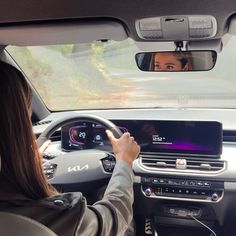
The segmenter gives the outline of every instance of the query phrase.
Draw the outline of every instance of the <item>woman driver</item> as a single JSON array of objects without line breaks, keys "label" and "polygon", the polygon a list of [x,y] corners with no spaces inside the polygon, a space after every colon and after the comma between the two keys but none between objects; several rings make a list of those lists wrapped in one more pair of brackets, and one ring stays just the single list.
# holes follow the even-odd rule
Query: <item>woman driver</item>
[{"label": "woman driver", "polygon": [[116,139],[110,131],[106,131],[112,145],[117,161],[114,171],[102,200],[91,206],[86,205],[86,200],[81,193],[67,193],[61,194],[52,186],[48,182],[43,172],[41,160],[42,159],[35,141],[35,137],[32,131],[30,102],[31,100],[31,91],[23,75],[14,67],[3,62],[0,62],[0,105],[1,109],[0,116],[0,151],[1,161],[0,184],[0,211],[10,212],[26,216],[36,220],[47,226],[57,234],[62,236],[83,235],[124,235],[132,219],[133,185],[133,175],[131,167],[133,161],[139,154],[140,148],[129,133],[125,133],[120,139]]}]

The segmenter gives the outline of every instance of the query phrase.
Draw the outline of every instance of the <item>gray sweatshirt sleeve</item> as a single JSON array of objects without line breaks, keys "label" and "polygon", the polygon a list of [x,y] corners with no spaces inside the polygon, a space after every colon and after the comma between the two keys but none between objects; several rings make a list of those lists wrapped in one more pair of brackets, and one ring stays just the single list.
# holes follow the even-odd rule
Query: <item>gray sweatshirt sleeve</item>
[{"label": "gray sweatshirt sleeve", "polygon": [[84,213],[80,221],[78,226],[76,235],[89,235],[114,236],[118,235],[123,236],[130,225],[133,217],[133,212],[132,208],[133,200],[133,178],[134,178],[132,169],[125,161],[119,160],[116,164],[111,178],[105,192],[103,199],[97,202],[93,206],[88,206],[84,205]]}]

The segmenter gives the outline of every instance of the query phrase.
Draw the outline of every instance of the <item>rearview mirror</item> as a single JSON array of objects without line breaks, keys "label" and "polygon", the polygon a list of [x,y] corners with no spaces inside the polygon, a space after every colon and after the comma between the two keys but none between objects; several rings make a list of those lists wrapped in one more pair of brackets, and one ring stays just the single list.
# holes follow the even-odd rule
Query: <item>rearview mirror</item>
[{"label": "rearview mirror", "polygon": [[174,71],[172,72],[195,71],[207,71],[212,69],[215,65],[217,57],[217,53],[214,51],[168,51],[164,52],[149,52],[137,53],[135,57],[137,65],[140,70],[144,71],[165,72],[169,72]]}]

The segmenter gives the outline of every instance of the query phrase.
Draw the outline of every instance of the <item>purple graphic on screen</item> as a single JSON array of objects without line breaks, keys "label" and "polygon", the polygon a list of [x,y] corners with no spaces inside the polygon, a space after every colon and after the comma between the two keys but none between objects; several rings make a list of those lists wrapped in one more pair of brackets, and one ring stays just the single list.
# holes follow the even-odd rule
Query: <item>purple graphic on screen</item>
[{"label": "purple graphic on screen", "polygon": [[128,129],[124,127],[118,126],[118,127],[122,132],[123,133],[129,132],[128,131]]},{"label": "purple graphic on screen", "polygon": [[[86,138],[86,133],[81,130],[83,128],[87,128],[87,126],[74,126],[69,129],[69,136],[71,143],[72,144],[81,145],[85,145],[85,143],[80,141],[83,140]],[[79,138],[79,142],[78,140]]]},{"label": "purple graphic on screen", "polygon": [[155,148],[160,149],[168,149],[175,150],[198,151],[208,151],[211,149],[208,147],[204,146],[196,145],[190,142],[186,141],[178,141],[180,142],[170,143],[161,144],[161,142],[157,143],[153,143]]}]

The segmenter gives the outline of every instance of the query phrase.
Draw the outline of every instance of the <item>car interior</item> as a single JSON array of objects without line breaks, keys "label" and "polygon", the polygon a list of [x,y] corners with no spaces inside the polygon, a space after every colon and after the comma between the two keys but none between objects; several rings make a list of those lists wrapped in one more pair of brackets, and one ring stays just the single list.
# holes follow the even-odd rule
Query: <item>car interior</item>
[{"label": "car interior", "polygon": [[[137,236],[226,236],[235,235],[236,208],[236,82],[234,78],[236,71],[236,0],[195,1],[191,0],[109,1],[76,0],[68,1],[42,0],[37,2],[25,0],[19,1],[9,0],[0,5],[0,59],[11,64],[23,72],[32,89],[32,124],[39,148],[47,139],[52,141],[43,154],[43,168],[49,182],[61,192],[82,192],[91,205],[102,198],[116,163],[112,147],[104,131],[109,128],[118,139],[124,132],[130,132],[141,147],[140,156],[133,162],[134,182],[134,202],[133,206],[135,231]],[[46,235],[41,227],[32,229],[40,235]],[[12,215],[0,213],[0,218],[11,220]],[[22,224],[32,227],[32,222],[26,220]],[[17,218],[16,227],[22,227]],[[0,234],[8,235],[0,229]]]}]

